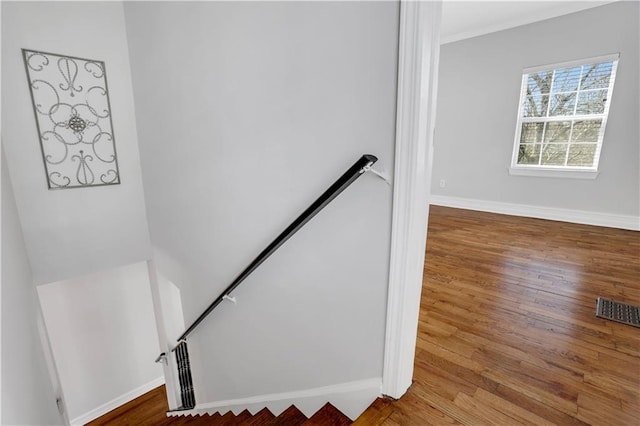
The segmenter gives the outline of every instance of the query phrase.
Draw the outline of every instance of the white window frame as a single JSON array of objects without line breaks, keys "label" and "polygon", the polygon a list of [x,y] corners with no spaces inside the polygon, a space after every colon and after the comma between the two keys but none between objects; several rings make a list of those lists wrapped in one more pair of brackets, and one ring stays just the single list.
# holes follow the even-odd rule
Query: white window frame
[{"label": "white window frame", "polygon": [[[529,176],[595,179],[599,173],[598,168],[612,96],[620,54],[618,53],[552,64],[531,67],[523,69],[516,128],[511,163],[509,170],[509,175],[520,175]],[[551,71],[596,63],[613,62],[612,70],[607,93],[607,99],[602,113],[598,114],[547,117],[523,117],[524,99],[528,82],[528,75],[545,71]],[[602,119],[593,166],[587,167],[539,165],[517,164],[520,143],[522,124],[528,122],[573,121],[584,119],[597,119]],[[549,106],[551,103],[551,94],[549,94]]]}]

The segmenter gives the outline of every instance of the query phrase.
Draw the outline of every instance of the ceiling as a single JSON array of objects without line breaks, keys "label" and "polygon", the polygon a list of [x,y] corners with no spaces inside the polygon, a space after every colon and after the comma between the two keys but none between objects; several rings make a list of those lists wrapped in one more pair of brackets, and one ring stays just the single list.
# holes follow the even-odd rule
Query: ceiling
[{"label": "ceiling", "polygon": [[468,1],[450,0],[444,0],[441,31],[441,43],[443,44],[527,24],[606,4],[613,1],[494,1],[472,0]]}]

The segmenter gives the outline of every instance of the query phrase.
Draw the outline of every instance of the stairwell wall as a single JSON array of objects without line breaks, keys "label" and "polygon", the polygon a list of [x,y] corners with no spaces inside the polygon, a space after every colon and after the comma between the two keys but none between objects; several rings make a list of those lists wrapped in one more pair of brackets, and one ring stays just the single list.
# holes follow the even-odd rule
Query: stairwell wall
[{"label": "stairwell wall", "polygon": [[1,380],[0,423],[6,425],[51,425],[62,424],[63,420],[57,410],[56,399],[45,361],[45,357],[38,334],[36,319],[39,310],[35,286],[32,284],[30,267],[25,248],[11,184],[3,155],[2,162],[2,244],[1,268],[2,274],[1,312],[2,336],[1,369],[0,374]]},{"label": "stairwell wall", "polygon": [[133,264],[71,279],[39,286],[37,290],[60,379],[65,395],[69,417],[74,424],[83,424],[163,383],[161,366],[153,362],[159,351],[158,337],[156,332],[149,280],[145,262]]},{"label": "stairwell wall", "polygon": [[[2,2],[2,136],[26,245],[35,284],[43,284],[149,259],[151,255],[140,168],[130,70],[122,2]],[[21,48],[43,51],[105,61],[117,153],[122,183],[118,185],[61,190],[48,190]]]},{"label": "stairwell wall", "polygon": [[[124,4],[139,132],[143,178],[152,243],[163,256],[156,260],[159,271],[180,288],[186,325],[193,321],[255,256],[364,152],[380,157],[377,167],[393,174],[399,6],[398,2],[132,2]],[[223,303],[188,340],[199,403],[308,389],[381,377],[390,245],[392,188],[369,173],[359,179],[270,258],[234,292],[239,304]],[[184,270],[189,282],[182,281],[172,272]]]},{"label": "stairwell wall", "polygon": [[[161,383],[161,368],[153,362],[159,350],[145,264],[140,262],[152,258],[140,168],[136,123],[123,6],[121,2],[2,2],[2,139],[31,273],[29,284],[41,285],[56,282],[42,291],[52,304],[42,304],[45,321],[72,420],[85,422]],[[116,148],[121,178],[120,185],[48,191],[21,48],[105,61]],[[35,315],[31,305],[20,299],[11,308]],[[14,369],[37,368],[37,364],[22,352],[21,364]],[[21,318],[17,316],[2,324],[13,324]],[[54,421],[35,421],[31,424],[50,424]],[[3,360],[3,369],[15,367]]]}]

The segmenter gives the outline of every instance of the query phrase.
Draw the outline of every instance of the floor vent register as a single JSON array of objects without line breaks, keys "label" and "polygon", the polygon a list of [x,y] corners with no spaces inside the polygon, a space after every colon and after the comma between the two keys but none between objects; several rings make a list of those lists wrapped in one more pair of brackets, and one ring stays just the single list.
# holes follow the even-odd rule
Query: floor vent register
[{"label": "floor vent register", "polygon": [[640,327],[640,307],[598,297],[597,299],[596,316],[602,318],[626,324],[637,327]]}]

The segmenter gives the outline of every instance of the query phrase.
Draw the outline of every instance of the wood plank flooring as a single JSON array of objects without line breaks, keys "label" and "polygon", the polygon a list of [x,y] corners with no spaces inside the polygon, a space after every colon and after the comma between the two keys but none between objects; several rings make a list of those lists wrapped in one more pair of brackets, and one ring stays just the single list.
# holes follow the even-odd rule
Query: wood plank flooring
[{"label": "wood plank flooring", "polygon": [[[401,400],[378,399],[354,424],[359,425],[438,425],[449,424],[484,425],[638,425],[640,417],[640,329],[595,317],[595,299],[601,296],[640,306],[640,233],[629,231],[509,216],[432,206],[430,217],[413,386]],[[273,416],[240,417],[224,416],[165,419],[166,401],[161,391],[129,409],[99,419],[92,425],[175,424],[229,425],[236,424],[303,424],[306,420],[299,418],[289,423],[274,423]],[[319,416],[312,425],[347,425],[344,419]]]},{"label": "wood plank flooring", "polygon": [[[595,318],[595,299],[600,296],[638,305],[640,301],[640,233],[636,232],[477,212],[432,206],[430,218],[414,377],[415,381],[407,396],[396,402],[378,400],[373,407],[389,415],[381,424],[483,424],[638,425],[640,416],[640,329]],[[360,424],[379,424],[380,415],[373,420],[366,417]]]}]

